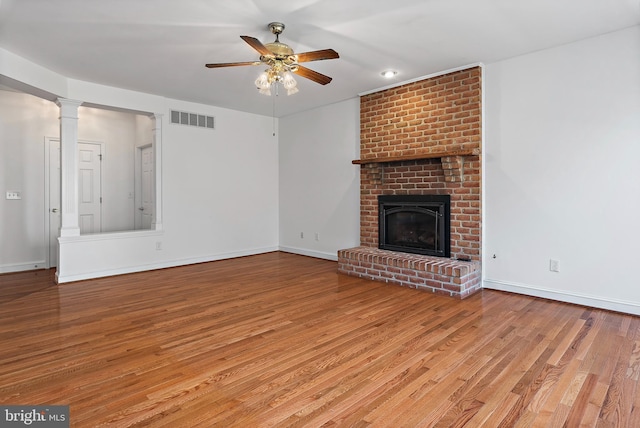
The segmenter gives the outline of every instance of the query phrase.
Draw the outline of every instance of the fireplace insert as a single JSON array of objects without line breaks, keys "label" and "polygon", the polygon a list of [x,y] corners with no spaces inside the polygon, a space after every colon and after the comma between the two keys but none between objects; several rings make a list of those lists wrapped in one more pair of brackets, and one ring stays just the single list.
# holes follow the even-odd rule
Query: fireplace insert
[{"label": "fireplace insert", "polygon": [[450,257],[450,195],[379,195],[378,199],[379,217],[379,248],[388,250],[443,257]]}]

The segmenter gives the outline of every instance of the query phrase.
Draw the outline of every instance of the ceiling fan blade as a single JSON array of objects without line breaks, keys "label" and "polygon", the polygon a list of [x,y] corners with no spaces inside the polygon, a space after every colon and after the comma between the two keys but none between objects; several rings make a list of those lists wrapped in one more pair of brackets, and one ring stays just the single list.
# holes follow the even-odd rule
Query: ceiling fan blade
[{"label": "ceiling fan blade", "polygon": [[253,37],[249,36],[240,36],[243,40],[262,55],[272,55],[272,52],[257,39]]},{"label": "ceiling fan blade", "polygon": [[294,73],[311,80],[322,85],[325,85],[331,82],[332,78],[302,66],[298,66],[298,69]]},{"label": "ceiling fan blade", "polygon": [[301,53],[297,54],[298,60],[299,63],[303,62],[307,62],[319,60],[334,59],[339,58],[339,54],[332,49],[323,49],[325,50],[320,50],[308,52]]},{"label": "ceiling fan blade", "polygon": [[252,61],[250,62],[245,62],[223,63],[216,63],[206,64],[204,65],[208,68],[212,68],[231,67],[238,66],[255,65],[259,65],[262,63],[259,61]]}]

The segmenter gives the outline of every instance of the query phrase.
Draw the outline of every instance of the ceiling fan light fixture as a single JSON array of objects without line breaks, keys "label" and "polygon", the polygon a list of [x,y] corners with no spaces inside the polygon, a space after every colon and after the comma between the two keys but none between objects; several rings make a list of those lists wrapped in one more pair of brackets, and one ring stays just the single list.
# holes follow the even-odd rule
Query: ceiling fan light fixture
[{"label": "ceiling fan light fixture", "polygon": [[398,73],[397,71],[393,70],[386,70],[380,73],[385,78],[389,79],[395,77]]},{"label": "ceiling fan light fixture", "polygon": [[292,95],[298,92],[297,83],[290,71],[288,71],[283,73],[282,79],[282,83],[284,87],[287,91],[287,95]]},{"label": "ceiling fan light fixture", "polygon": [[270,96],[271,96],[271,92],[270,87],[265,87],[267,88],[257,88],[259,89],[259,93],[263,95]]},{"label": "ceiling fan light fixture", "polygon": [[296,87],[297,83],[290,72],[289,73],[288,71],[283,73],[282,82],[283,80],[283,85],[286,89],[290,89],[291,88]]},{"label": "ceiling fan light fixture", "polygon": [[282,67],[273,67],[260,74],[255,81],[255,84],[260,94],[271,96],[271,86],[277,84],[279,81],[287,91],[287,95],[292,95],[298,92],[297,83],[290,71],[282,71]]},{"label": "ceiling fan light fixture", "polygon": [[255,81],[255,84],[257,88],[261,90],[264,89],[269,89],[271,82],[269,81],[269,77],[267,73],[268,72],[262,72]]}]

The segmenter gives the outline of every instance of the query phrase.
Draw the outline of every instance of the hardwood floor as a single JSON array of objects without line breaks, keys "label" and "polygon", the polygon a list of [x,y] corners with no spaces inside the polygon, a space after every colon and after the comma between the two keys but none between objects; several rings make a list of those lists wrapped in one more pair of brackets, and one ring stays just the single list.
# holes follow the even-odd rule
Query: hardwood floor
[{"label": "hardwood floor", "polygon": [[462,301],[405,288],[336,274],[336,263],[284,253],[271,253],[243,258],[54,286],[52,270],[0,275],[0,404],[69,404],[71,412],[71,426],[230,427],[296,426],[313,427],[419,427],[423,426],[550,427],[640,427],[638,380],[640,376],[640,321],[638,317],[487,290]]}]

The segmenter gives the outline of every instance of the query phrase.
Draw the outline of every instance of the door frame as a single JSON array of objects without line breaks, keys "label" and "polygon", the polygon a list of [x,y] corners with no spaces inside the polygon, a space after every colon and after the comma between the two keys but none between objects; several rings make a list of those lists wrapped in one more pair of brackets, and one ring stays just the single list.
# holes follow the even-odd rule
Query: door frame
[{"label": "door frame", "polygon": [[45,187],[44,198],[45,222],[44,220],[45,248],[45,268],[48,269],[57,265],[57,261],[52,263],[51,247],[53,243],[51,241],[51,221],[50,216],[51,204],[50,200],[51,196],[51,191],[50,187],[51,183],[50,179],[51,167],[50,160],[51,150],[51,143],[54,141],[60,143],[60,137],[48,137],[44,137],[45,160],[44,183]]},{"label": "door frame", "polygon": [[153,206],[154,212],[151,214],[155,217],[155,211],[156,207],[155,200],[155,184],[156,180],[155,163],[155,149],[153,143],[137,145],[135,149],[134,170],[134,230],[142,230],[142,219],[138,212],[138,208],[142,203],[142,170],[141,166],[142,158],[142,153],[144,149],[151,148],[154,152],[153,164],[154,170],[153,180],[154,180],[153,186],[154,198]]}]

